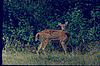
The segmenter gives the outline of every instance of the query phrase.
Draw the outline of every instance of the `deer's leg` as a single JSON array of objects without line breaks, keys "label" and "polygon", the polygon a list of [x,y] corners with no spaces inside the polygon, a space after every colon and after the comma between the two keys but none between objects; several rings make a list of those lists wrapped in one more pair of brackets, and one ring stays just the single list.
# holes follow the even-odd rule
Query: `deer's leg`
[{"label": "deer's leg", "polygon": [[48,43],[48,39],[46,39],[43,44],[42,47],[42,49],[45,55],[46,55],[44,50]]},{"label": "deer's leg", "polygon": [[39,52],[42,47],[43,43],[42,41],[41,43],[38,47],[38,49],[36,53],[39,54],[38,52]]},{"label": "deer's leg", "polygon": [[62,47],[65,53],[66,53],[66,48],[63,41],[62,40],[61,45]]}]

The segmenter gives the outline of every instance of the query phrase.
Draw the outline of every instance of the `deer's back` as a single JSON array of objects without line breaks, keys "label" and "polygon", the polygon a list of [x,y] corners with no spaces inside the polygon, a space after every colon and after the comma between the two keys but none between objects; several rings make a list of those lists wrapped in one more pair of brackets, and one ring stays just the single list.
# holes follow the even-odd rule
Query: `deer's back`
[{"label": "deer's back", "polygon": [[62,39],[67,38],[67,37],[64,31],[60,30],[50,30],[46,29],[46,30],[41,31],[41,37],[43,37],[49,39],[58,39],[58,40]]}]

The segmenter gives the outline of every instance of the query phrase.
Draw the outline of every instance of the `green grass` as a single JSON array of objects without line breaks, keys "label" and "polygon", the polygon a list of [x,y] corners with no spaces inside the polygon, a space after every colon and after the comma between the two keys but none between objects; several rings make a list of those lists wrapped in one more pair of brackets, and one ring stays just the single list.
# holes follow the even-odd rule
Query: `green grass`
[{"label": "green grass", "polygon": [[46,55],[42,54],[38,55],[31,52],[25,51],[27,52],[21,52],[15,51],[17,52],[12,53],[9,51],[3,50],[2,53],[3,65],[14,65],[12,64],[17,65],[28,65],[26,64],[31,65],[38,65],[36,64],[43,65],[54,65],[52,64],[60,65],[58,64],[65,65],[99,65],[100,61],[100,53],[91,54],[89,53],[83,55],[79,53],[74,53],[70,52],[72,53],[68,53],[64,54],[63,52],[54,51],[50,52],[46,52]]}]

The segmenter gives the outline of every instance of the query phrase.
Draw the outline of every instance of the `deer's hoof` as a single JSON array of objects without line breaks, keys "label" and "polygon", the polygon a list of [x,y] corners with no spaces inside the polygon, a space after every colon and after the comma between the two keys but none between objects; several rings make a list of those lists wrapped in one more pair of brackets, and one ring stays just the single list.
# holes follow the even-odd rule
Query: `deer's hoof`
[{"label": "deer's hoof", "polygon": [[66,52],[65,50],[64,54],[68,53]]},{"label": "deer's hoof", "polygon": [[36,54],[39,55],[38,51],[36,51]]}]

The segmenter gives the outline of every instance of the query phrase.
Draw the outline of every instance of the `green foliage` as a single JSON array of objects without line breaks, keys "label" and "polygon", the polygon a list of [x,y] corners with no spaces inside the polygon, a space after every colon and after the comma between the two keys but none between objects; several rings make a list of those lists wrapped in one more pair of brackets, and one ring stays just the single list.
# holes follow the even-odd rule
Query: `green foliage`
[{"label": "green foliage", "polygon": [[[67,21],[69,22],[67,27],[66,28],[66,32],[67,30],[70,34],[69,41],[68,40],[68,45],[72,45],[74,47],[76,46],[81,47],[79,46],[83,47],[83,45],[87,46],[89,43],[93,41],[93,42],[97,41],[100,42],[100,24],[99,22],[100,12],[98,11],[99,7],[97,6],[93,6],[92,5],[91,1],[87,1],[91,3],[90,4],[86,3],[82,2],[84,1],[72,0],[67,0],[69,1],[63,0],[59,1],[61,0],[56,1],[52,0],[48,1],[50,0],[22,0],[24,1],[17,0],[11,1],[13,0],[5,0],[4,3],[4,15],[3,30],[3,37],[6,45],[13,46],[21,48],[28,44],[28,48],[30,48],[30,45],[37,45],[34,40],[36,33],[45,29],[45,28],[50,29],[58,29],[56,27],[58,23],[65,23]],[[94,7],[89,10],[90,16],[86,15],[91,18],[89,18],[83,17],[85,16],[84,13],[85,9],[83,8],[86,7],[84,6],[89,7],[89,6]],[[82,4],[83,4],[85,5],[81,5]]]},{"label": "green foliage", "polygon": [[71,11],[71,13],[67,13],[68,15],[67,19],[69,19],[69,23],[68,30],[70,33],[71,37],[70,38],[70,42],[68,42],[74,45],[75,43],[76,45],[79,44],[79,37],[83,35],[79,35],[79,34],[81,31],[83,27],[81,26],[85,23],[83,23],[82,15],[81,11],[77,8],[74,8],[74,11]]}]

